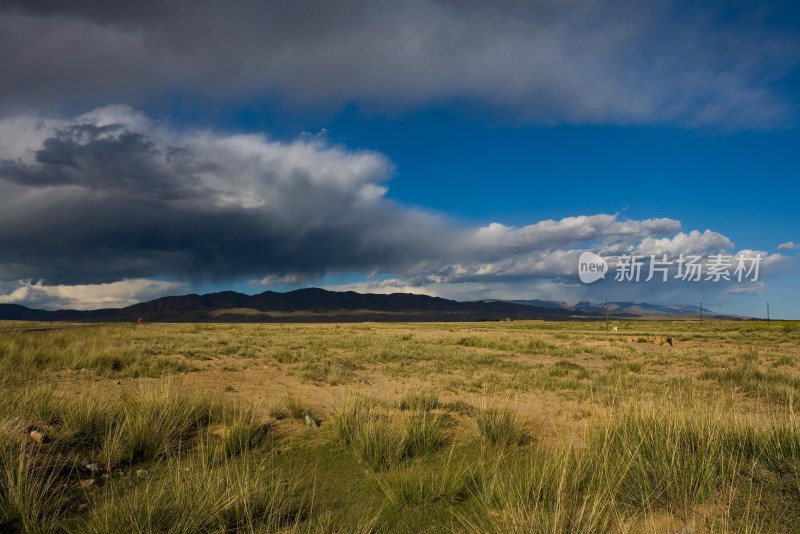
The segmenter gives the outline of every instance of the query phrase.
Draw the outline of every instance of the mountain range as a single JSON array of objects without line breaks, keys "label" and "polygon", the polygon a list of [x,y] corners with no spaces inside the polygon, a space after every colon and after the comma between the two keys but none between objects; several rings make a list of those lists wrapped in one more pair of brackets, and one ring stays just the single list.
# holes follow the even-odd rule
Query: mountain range
[{"label": "mountain range", "polygon": [[[18,304],[0,304],[0,320],[61,321],[86,322],[129,322],[141,319],[146,322],[324,322],[401,321],[481,321],[511,319],[576,320],[600,320],[605,318],[605,305],[584,301],[574,303],[536,300],[487,300],[463,302],[424,295],[397,293],[388,295],[330,291],[317,288],[308,288],[283,293],[268,291],[254,295],[228,291],[199,295],[170,296],[117,309],[79,310],[60,310],[52,311],[29,308]],[[666,306],[620,302],[609,304],[609,316],[615,319],[660,318],[689,318],[701,315],[698,306]],[[717,318],[738,318],[713,314],[704,309],[702,315]]]},{"label": "mountain range", "polygon": [[[701,307],[693,305],[664,305],[628,302],[608,302],[608,314],[615,316],[624,316],[628,315],[639,316],[657,315],[662,314],[689,317],[700,317]],[[587,301],[568,302],[564,301],[545,301],[533,299],[534,300],[513,300],[509,302],[547,308],[604,315],[606,311],[606,304]],[[722,316],[728,318],[732,316],[722,315],[703,308],[702,315],[711,317]]]}]

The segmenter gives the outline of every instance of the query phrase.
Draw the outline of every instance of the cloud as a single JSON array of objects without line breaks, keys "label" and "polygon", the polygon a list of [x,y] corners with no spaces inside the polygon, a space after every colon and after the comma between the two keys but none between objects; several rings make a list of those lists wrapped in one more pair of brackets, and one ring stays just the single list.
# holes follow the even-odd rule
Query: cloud
[{"label": "cloud", "polygon": [[741,285],[733,286],[727,289],[728,293],[736,295],[743,295],[760,294],[765,290],[766,284],[762,281],[758,282]]},{"label": "cloud", "polygon": [[657,239],[649,237],[644,238],[630,253],[648,256],[653,255],[661,255],[676,256],[680,254],[693,255],[703,255],[722,252],[733,247],[733,243],[725,236],[707,229],[702,233],[696,230],[687,233],[681,232],[672,237],[666,237]]},{"label": "cloud", "polygon": [[[496,222],[481,227],[396,203],[386,197],[394,166],[383,154],[334,145],[321,136],[303,136],[291,142],[275,141],[262,134],[245,135],[190,128],[178,130],[124,106],[109,106],[70,119],[23,115],[0,120],[0,226],[8,230],[0,234],[0,279],[7,283],[0,293],[7,302],[83,307],[120,305],[207,281],[225,283],[251,279],[251,285],[300,285],[330,274],[374,273],[360,286],[374,292],[408,291],[447,295],[485,294],[492,285],[507,293],[544,281],[566,289],[577,285],[577,258],[588,249],[614,260],[622,254],[730,254],[735,247],[729,238],[713,230],[682,232],[680,221],[667,218],[632,220],[613,214],[580,215],[515,227]],[[785,270],[792,258],[761,251],[763,272]],[[186,280],[187,286],[170,285],[153,279]],[[578,296],[592,289],[566,290]],[[100,298],[105,290],[111,300]]]},{"label": "cloud", "polygon": [[796,244],[791,241],[787,241],[789,242],[782,243],[777,246],[778,250],[799,250],[800,248],[800,244]]},{"label": "cloud", "polygon": [[[225,135],[207,131],[176,132],[165,128],[124,107],[102,108],[68,121],[34,117],[0,121],[0,225],[14,230],[0,235],[0,246],[4,252],[0,266],[0,279],[44,278],[53,283],[92,283],[161,275],[177,275],[213,279],[230,279],[245,275],[319,274],[327,270],[370,269],[434,256],[441,245],[438,235],[449,231],[438,215],[402,208],[384,198],[386,180],[393,174],[392,164],[379,153],[349,150],[316,137],[304,137],[290,143],[275,142],[262,135]],[[18,136],[30,143],[5,143],[6,139]]]},{"label": "cloud", "polygon": [[68,309],[86,309],[119,308],[160,297],[166,294],[185,292],[187,288],[185,284],[176,282],[141,279],[130,279],[111,283],[101,284],[66,285],[47,285],[41,281],[24,280],[9,284],[0,282],[0,303],[9,304],[21,304],[47,310]]},{"label": "cloud", "polygon": [[266,275],[258,279],[250,279],[249,284],[253,286],[269,287],[279,285],[295,285],[300,284],[308,280],[308,277],[298,273],[294,273],[281,276],[273,275]]},{"label": "cloud", "polygon": [[354,291],[360,293],[385,294],[403,293],[412,294],[418,294],[432,296],[441,296],[438,292],[432,289],[428,286],[417,286],[398,278],[391,278],[380,280],[366,280],[359,282],[344,284],[330,284],[321,286],[325,289],[336,291]]},{"label": "cloud", "polygon": [[411,107],[449,101],[466,101],[502,111],[517,120],[545,123],[672,123],[686,125],[720,124],[736,128],[780,126],[793,119],[795,111],[779,88],[780,78],[797,66],[798,36],[771,21],[787,18],[778,4],[729,10],[711,4],[647,1],[634,4],[618,0],[567,2],[549,0],[484,3],[446,0],[348,0],[337,2],[239,0],[225,3],[199,0],[187,8],[180,2],[138,2],[110,8],[97,1],[35,2],[5,1],[0,9],[0,61],[4,67],[0,97],[6,112],[17,109],[154,99],[174,89],[238,99],[267,94],[298,106],[335,105],[353,102],[376,109]]},{"label": "cloud", "polygon": [[45,279],[50,283],[93,283],[159,276],[230,281],[247,275],[273,284],[275,279],[299,281],[329,272],[375,271],[456,281],[472,277],[554,276],[563,272],[573,253],[556,250],[582,243],[636,242],[676,231],[681,223],[672,219],[621,220],[618,215],[598,214],[543,221],[517,228],[497,223],[473,229],[436,214],[405,207],[386,199],[387,181],[394,171],[391,162],[381,154],[333,145],[318,136],[304,136],[292,142],[273,141],[263,135],[243,135],[191,129],[176,131],[124,106],[110,106],[68,120],[34,116],[0,120],[0,197],[0,224],[15,231],[0,235],[3,257],[0,263],[0,280]]}]

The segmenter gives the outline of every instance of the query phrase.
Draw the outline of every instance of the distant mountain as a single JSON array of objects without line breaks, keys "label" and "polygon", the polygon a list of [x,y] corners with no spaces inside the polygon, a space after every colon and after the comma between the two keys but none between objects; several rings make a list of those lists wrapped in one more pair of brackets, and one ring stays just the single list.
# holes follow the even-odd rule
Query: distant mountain
[{"label": "distant mountain", "polygon": [[[664,305],[628,302],[608,302],[608,309],[609,315],[618,318],[632,317],[641,318],[652,316],[674,316],[678,318],[699,317],[701,313],[701,307],[692,305]],[[587,301],[572,302],[532,300],[513,300],[508,302],[544,308],[556,309],[573,312],[581,312],[589,314],[606,315],[606,304]],[[704,317],[714,318],[735,319],[742,318],[737,316],[722,314],[703,308],[702,313]]]},{"label": "distant mountain", "polygon": [[49,316],[52,312],[28,308],[24,306],[15,304],[0,304],[0,320],[12,320],[35,321],[49,320]]},{"label": "distant mountain", "polygon": [[[386,295],[330,291],[317,288],[309,288],[283,293],[268,291],[255,295],[250,295],[229,291],[199,295],[169,296],[119,309],[45,311],[14,304],[0,304],[0,320],[96,322],[131,322],[141,318],[147,322],[302,322],[475,321],[513,319],[574,320],[601,320],[605,318],[605,304],[586,301],[572,302],[534,300],[518,300],[514,301],[492,300],[462,302],[423,295],[400,293]],[[608,306],[610,316],[615,319],[681,319],[700,317],[700,308],[695,306],[656,305],[644,303],[612,302]],[[741,317],[716,314],[704,309],[703,317],[726,319],[741,319]]]},{"label": "distant mountain", "polygon": [[596,315],[589,312],[534,306],[502,301],[484,301],[462,302],[423,295],[399,293],[387,295],[329,291],[316,288],[311,288],[282,293],[268,291],[253,296],[230,291],[200,295],[195,294],[165,297],[119,309],[105,309],[85,311],[69,310],[48,311],[32,309],[14,304],[0,304],[0,319],[16,320],[98,322],[129,322],[142,318],[147,322],[312,322],[365,321],[473,321],[510,319],[585,320],[598,319]]},{"label": "distant mountain", "polygon": [[516,300],[506,301],[508,302],[538,307],[552,309],[570,309],[570,305],[568,303],[560,301],[547,301],[535,299],[529,300]]}]

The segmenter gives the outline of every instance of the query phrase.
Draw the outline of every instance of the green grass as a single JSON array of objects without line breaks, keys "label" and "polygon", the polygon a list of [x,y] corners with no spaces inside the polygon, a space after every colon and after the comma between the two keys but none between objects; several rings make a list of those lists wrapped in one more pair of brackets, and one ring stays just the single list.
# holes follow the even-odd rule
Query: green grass
[{"label": "green grass", "polygon": [[302,371],[302,376],[304,380],[311,382],[332,385],[346,384],[355,381],[357,376],[357,371],[361,366],[350,361],[338,359],[326,359],[322,360],[307,361],[303,364]]},{"label": "green grass", "polygon": [[179,450],[212,420],[212,407],[206,400],[192,397],[190,393],[173,387],[166,383],[153,388],[146,388],[136,393],[108,396],[91,389],[76,395],[69,395],[43,389],[21,391],[18,396],[6,399],[4,405],[6,416],[15,417],[23,426],[40,428],[52,439],[53,447],[79,449],[90,454],[93,461],[100,461],[107,471],[120,465],[156,459]]},{"label": "green grass", "polygon": [[[618,336],[593,323],[534,323],[291,325],[114,325],[65,331],[0,333],[0,531],[63,532],[675,532],[687,525],[699,532],[793,532],[800,512],[800,424],[797,418],[800,330],[796,323],[709,323],[623,322]],[[45,433],[50,441],[39,446],[30,438],[31,428]],[[318,429],[300,424],[312,405]],[[675,338],[675,346],[640,341]],[[95,474],[84,466],[98,463]]]},{"label": "green grass", "polygon": [[477,428],[481,439],[494,446],[509,448],[525,445],[532,439],[527,426],[527,422],[512,409],[508,407],[497,408],[493,407],[488,407],[480,410],[475,417]]},{"label": "green grass", "polygon": [[792,399],[797,397],[800,392],[800,379],[796,377],[774,369],[760,370],[762,369],[746,364],[731,368],[708,370],[704,371],[698,376],[702,379],[713,380],[728,390],[737,390],[750,395],[763,398],[774,402],[785,403]]},{"label": "green grass", "polygon": [[287,393],[282,397],[278,403],[271,407],[270,411],[270,415],[277,419],[287,419],[287,418],[299,420],[304,419],[305,415],[309,413],[298,397],[291,393]]},{"label": "green grass", "polygon": [[335,415],[333,419],[334,430],[341,443],[349,449],[357,459],[373,470],[382,470],[397,464],[408,458],[435,452],[445,444],[446,440],[443,417],[439,414],[423,411],[415,411],[409,414],[393,413],[373,398],[357,397],[347,402]]},{"label": "green grass", "polygon": [[591,469],[590,460],[568,447],[561,447],[554,450],[535,449],[522,456],[496,456],[485,462],[473,489],[472,506],[456,512],[460,531],[479,533],[545,533],[568,532],[605,532],[624,531],[626,526],[617,513],[613,496],[614,480],[606,478],[606,471]]},{"label": "green grass", "polygon": [[468,499],[474,486],[476,469],[472,466],[468,466],[465,462],[457,463],[451,451],[446,460],[434,466],[419,464],[391,471],[376,477],[376,482],[384,495],[388,504],[400,513],[409,508],[436,505],[452,505],[464,502]]},{"label": "green grass", "polygon": [[437,394],[429,391],[412,391],[405,394],[401,399],[398,404],[399,409],[403,410],[426,411],[430,411],[440,407],[441,405]]},{"label": "green grass", "polygon": [[603,458],[601,462],[602,467],[609,470],[608,476],[617,479],[616,500],[635,510],[666,509],[684,519],[688,519],[694,506],[704,503],[725,484],[729,483],[741,466],[736,440],[740,437],[733,429],[711,416],[697,417],[669,414],[634,413],[618,416],[600,429],[591,439],[592,451]]},{"label": "green grass", "polygon": [[92,533],[121,532],[125,531],[186,533],[234,531],[238,532],[273,531],[283,527],[296,525],[309,511],[311,504],[310,495],[300,481],[244,456],[219,466],[203,463],[201,455],[197,458],[169,461],[160,466],[156,475],[145,478],[131,488],[125,488],[125,482],[109,484],[90,499],[92,513],[78,524],[81,531]]},{"label": "green grass", "polygon": [[66,369],[110,377],[150,377],[192,371],[194,367],[183,361],[168,356],[153,357],[152,349],[142,338],[142,333],[129,326],[104,326],[98,327],[46,331],[16,332],[0,332],[0,370],[6,371],[8,375],[17,374],[22,369],[36,372]]},{"label": "green grass", "polygon": [[34,533],[46,533],[57,531],[63,522],[66,508],[74,498],[64,488],[59,474],[63,465],[58,457],[48,454],[32,454],[24,445],[19,447],[6,446],[0,449],[0,530],[17,530]]}]

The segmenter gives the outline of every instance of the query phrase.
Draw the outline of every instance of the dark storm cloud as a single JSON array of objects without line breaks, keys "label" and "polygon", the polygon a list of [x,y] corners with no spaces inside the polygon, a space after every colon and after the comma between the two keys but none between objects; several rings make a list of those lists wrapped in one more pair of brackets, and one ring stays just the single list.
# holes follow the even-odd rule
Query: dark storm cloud
[{"label": "dark storm cloud", "polygon": [[123,106],[109,106],[69,120],[34,116],[0,119],[0,243],[0,280],[45,280],[50,284],[91,284],[152,277],[229,280],[244,277],[289,277],[296,280],[332,272],[400,273],[412,279],[442,282],[560,276],[567,268],[572,248],[590,243],[657,243],[652,238],[674,233],[681,225],[672,219],[621,220],[615,215],[591,215],[544,221],[518,228],[495,223],[478,228],[455,224],[444,217],[397,204],[386,198],[386,181],[394,172],[391,164],[383,155],[329,144],[323,137],[307,136],[290,143],[273,141],[262,135],[224,134],[206,130],[173,130]]},{"label": "dark storm cloud", "polygon": [[432,255],[433,238],[440,229],[428,227],[436,217],[402,209],[382,198],[381,184],[392,172],[389,162],[379,154],[348,151],[313,138],[290,144],[274,143],[260,136],[219,136],[203,131],[180,136],[153,126],[125,108],[107,108],[72,122],[7,121],[0,124],[0,148],[5,139],[30,136],[30,142],[14,150],[6,146],[0,164],[0,233],[0,279],[44,278],[54,282],[101,282],[133,277],[168,275],[229,279],[245,274],[296,272],[311,274],[331,269],[368,268],[417,260],[416,254]]},{"label": "dark storm cloud", "polygon": [[[60,186],[71,185],[89,190],[142,195],[156,195],[163,199],[178,198],[188,194],[187,188],[196,185],[191,177],[199,171],[198,164],[185,150],[167,146],[162,153],[143,133],[127,131],[121,124],[98,126],[88,124],[77,124],[55,130],[34,153],[34,161],[28,164],[18,160],[0,159],[0,173],[6,181],[29,187]],[[214,166],[209,163],[204,166],[209,169]]]},{"label": "dark storm cloud", "polygon": [[[292,142],[278,142],[260,134],[243,135],[198,129],[173,129],[169,124],[155,122],[125,106],[106,106],[72,119],[26,116],[0,119],[0,283],[0,302],[19,302],[48,308],[118,306],[170,292],[182,292],[193,282],[253,279],[255,284],[298,283],[329,273],[373,273],[361,290],[434,292],[451,296],[479,295],[492,285],[508,288],[537,281],[576,285],[577,257],[586,249],[608,256],[693,253],[700,255],[731,251],[735,245],[725,236],[710,230],[680,232],[680,223],[672,219],[629,220],[614,214],[580,215],[515,227],[496,223],[475,227],[393,202],[386,197],[386,184],[394,169],[382,154],[330,144],[323,136],[304,136]],[[764,268],[779,266],[785,257],[765,254]]]},{"label": "dark storm cloud", "polygon": [[501,109],[522,121],[717,124],[736,127],[773,126],[785,123],[794,113],[773,83],[798,63],[797,38],[761,22],[782,13],[764,6],[739,8],[737,16],[722,16],[724,5],[653,1],[641,2],[602,1],[472,2],[438,0],[321,2],[308,0],[288,1],[105,2],[96,1],[4,2],[0,8],[0,101],[6,112],[24,106],[34,107],[131,101],[178,88],[213,95],[245,97],[265,93],[301,105],[316,101],[334,104],[353,101],[376,106],[414,106],[451,99],[466,100]]}]

